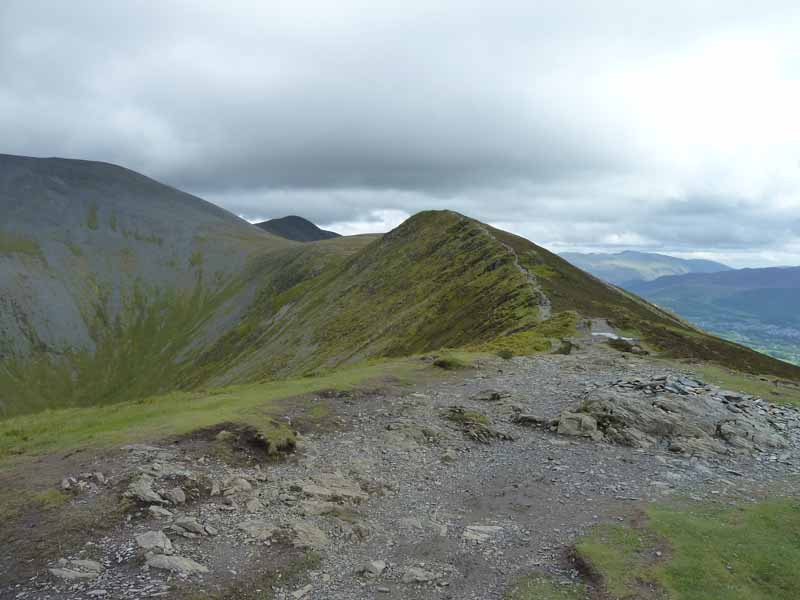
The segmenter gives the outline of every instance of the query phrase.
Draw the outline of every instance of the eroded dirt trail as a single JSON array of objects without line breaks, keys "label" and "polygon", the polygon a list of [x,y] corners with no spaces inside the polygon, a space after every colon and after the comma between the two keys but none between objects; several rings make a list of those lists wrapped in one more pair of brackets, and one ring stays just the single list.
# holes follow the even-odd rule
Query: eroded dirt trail
[{"label": "eroded dirt trail", "polygon": [[[798,471],[799,439],[792,410],[780,417],[787,446],[779,450],[736,455],[683,455],[660,448],[636,449],[531,426],[520,414],[547,423],[567,409],[575,409],[592,391],[609,389],[620,380],[652,380],[681,374],[665,364],[619,353],[587,339],[573,355],[488,360],[476,370],[398,393],[344,394],[329,400],[341,421],[340,431],[306,435],[294,459],[268,466],[231,467],[192,443],[130,447],[108,484],[88,486],[83,495],[128,492],[140,495],[131,518],[89,547],[65,549],[64,558],[93,560],[98,564],[49,564],[81,575],[64,579],[45,570],[0,595],[11,598],[140,598],[157,597],[366,599],[371,598],[501,598],[516,578],[538,569],[565,580],[578,576],[565,555],[575,538],[594,524],[633,517],[644,504],[676,495],[694,498],[749,497]],[[470,414],[466,422],[447,417]],[[478,431],[489,443],[475,442]]]}]

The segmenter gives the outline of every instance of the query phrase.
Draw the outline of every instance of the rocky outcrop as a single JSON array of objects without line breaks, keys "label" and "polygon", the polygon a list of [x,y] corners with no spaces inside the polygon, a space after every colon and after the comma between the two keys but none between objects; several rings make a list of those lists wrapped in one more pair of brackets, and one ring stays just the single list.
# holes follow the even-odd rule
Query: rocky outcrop
[{"label": "rocky outcrop", "polygon": [[800,417],[794,409],[776,407],[759,398],[719,389],[686,377],[663,377],[648,381],[637,380],[618,382],[606,388],[590,393],[578,408],[562,412],[557,427],[558,434],[591,438],[632,447],[665,449],[673,452],[694,455],[755,453],[788,447],[788,442],[784,434],[789,424],[800,425]]}]

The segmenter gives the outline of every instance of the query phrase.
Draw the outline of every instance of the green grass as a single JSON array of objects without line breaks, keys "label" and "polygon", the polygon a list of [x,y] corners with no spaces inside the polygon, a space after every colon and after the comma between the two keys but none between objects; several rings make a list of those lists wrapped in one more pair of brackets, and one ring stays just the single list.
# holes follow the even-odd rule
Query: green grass
[{"label": "green grass", "polygon": [[578,316],[574,311],[566,311],[555,315],[549,319],[533,325],[525,330],[499,336],[492,340],[472,347],[478,351],[509,354],[521,356],[535,354],[552,350],[553,340],[558,340],[575,334]]},{"label": "green grass", "polygon": [[445,415],[445,418],[456,423],[462,424],[469,423],[477,423],[487,426],[491,424],[489,417],[477,411],[463,409],[459,407],[451,407]]},{"label": "green grass", "polygon": [[31,499],[41,505],[45,509],[52,509],[60,507],[67,503],[70,498],[71,497],[60,490],[53,488],[52,488],[39,492],[32,493]]},{"label": "green grass", "polygon": [[738,506],[733,508],[707,505],[690,505],[682,507],[656,506],[647,509],[645,522],[637,526],[623,525],[600,527],[577,544],[576,552],[600,577],[608,593],[617,598],[667,598],[671,600],[701,600],[721,598],[728,600],[796,600],[800,585],[800,503],[797,499],[775,499],[756,504]]},{"label": "green grass", "polygon": [[99,228],[98,217],[98,208],[96,203],[92,202],[89,206],[88,210],[87,219],[87,227],[92,230],[96,230]]},{"label": "green grass", "polygon": [[520,579],[504,597],[504,600],[583,600],[587,597],[585,588],[582,584],[576,583],[561,584],[554,581],[547,575],[535,573]]},{"label": "green grass", "polygon": [[21,254],[40,258],[44,258],[38,241],[9,232],[4,231],[0,231],[0,255]]},{"label": "green grass", "polygon": [[281,415],[287,399],[299,395],[328,389],[347,390],[369,381],[386,377],[408,378],[424,368],[422,361],[396,360],[375,362],[341,370],[326,376],[260,384],[234,386],[211,391],[175,392],[112,405],[43,411],[0,421],[0,461],[17,456],[32,456],[78,448],[98,448],[177,435],[226,422],[243,423],[263,428],[268,437],[275,418]]}]

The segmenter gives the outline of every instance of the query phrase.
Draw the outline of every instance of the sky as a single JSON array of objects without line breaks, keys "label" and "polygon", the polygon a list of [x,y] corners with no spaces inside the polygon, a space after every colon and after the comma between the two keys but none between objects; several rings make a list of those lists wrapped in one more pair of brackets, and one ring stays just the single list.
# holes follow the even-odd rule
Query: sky
[{"label": "sky", "polygon": [[118,163],[216,203],[252,221],[296,213],[345,234],[388,230],[419,210],[449,208],[512,231],[555,251],[613,252],[630,249],[720,260],[734,266],[800,265],[800,1],[740,0],[435,1],[159,1],[3,0],[0,4],[0,153],[81,158]]}]

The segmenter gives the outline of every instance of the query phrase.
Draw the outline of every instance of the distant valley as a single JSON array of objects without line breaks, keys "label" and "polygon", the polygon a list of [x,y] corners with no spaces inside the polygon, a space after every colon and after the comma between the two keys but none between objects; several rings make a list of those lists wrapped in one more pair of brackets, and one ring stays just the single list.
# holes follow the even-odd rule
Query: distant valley
[{"label": "distant valley", "polygon": [[595,276],[635,293],[712,333],[788,362],[800,365],[800,313],[797,309],[800,298],[800,267],[749,269],[735,269],[717,262],[701,260],[687,260],[660,254],[628,251],[614,254],[600,254],[565,253],[561,256]]},{"label": "distant valley", "polygon": [[800,365],[800,267],[744,269],[708,274],[692,274],[664,277],[649,282],[629,283],[626,288],[674,312],[708,331],[787,361]]}]

